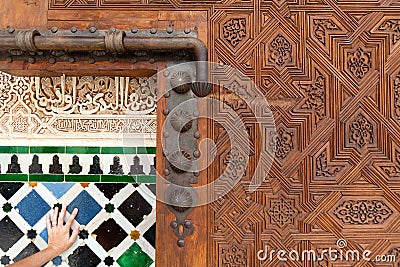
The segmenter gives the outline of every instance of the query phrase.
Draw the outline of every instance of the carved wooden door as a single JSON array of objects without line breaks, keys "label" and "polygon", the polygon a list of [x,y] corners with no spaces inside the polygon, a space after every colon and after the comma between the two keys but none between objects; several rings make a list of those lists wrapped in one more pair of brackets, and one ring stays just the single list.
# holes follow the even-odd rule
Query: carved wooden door
[{"label": "carved wooden door", "polygon": [[[399,224],[400,130],[400,66],[399,62],[400,18],[400,6],[397,0],[275,0],[271,1],[255,0],[244,1],[140,0],[75,0],[19,1],[0,1],[0,8],[5,12],[0,19],[3,28],[10,25],[16,28],[86,27],[90,25],[105,29],[112,27],[127,29],[132,27],[164,29],[171,25],[177,29],[196,28],[199,37],[209,48],[209,61],[227,65],[240,72],[223,79],[213,76],[215,85],[211,98],[219,100],[218,115],[232,109],[242,120],[250,139],[250,149],[244,155],[242,150],[230,146],[229,131],[219,123],[203,120],[198,127],[215,142],[216,157],[211,166],[200,174],[198,186],[210,183],[223,173],[238,183],[209,192],[216,200],[205,206],[196,207],[187,217],[194,223],[194,232],[186,237],[184,248],[178,247],[170,224],[175,217],[165,205],[158,203],[156,249],[158,266],[230,266],[234,267],[257,266],[397,266],[400,258],[395,260],[387,255],[398,256],[400,243]],[[259,251],[267,249],[303,252],[313,250],[320,256],[314,260],[282,260],[275,255],[263,259]],[[257,118],[257,103],[252,102],[256,97],[252,82],[256,85],[273,114],[274,127],[262,127]],[[358,261],[332,259],[320,252],[330,248],[362,252],[370,251],[369,260],[362,258]],[[266,165],[270,162],[261,155],[266,151],[272,152],[274,158],[269,170],[256,168],[259,163]],[[254,179],[261,182],[256,189],[249,187]],[[386,256],[387,262],[378,262],[377,256]],[[161,163],[165,159],[159,150],[158,158]],[[7,62],[2,60],[2,69],[7,69]],[[241,159],[248,156],[248,164]],[[162,171],[163,162],[157,167]]]}]

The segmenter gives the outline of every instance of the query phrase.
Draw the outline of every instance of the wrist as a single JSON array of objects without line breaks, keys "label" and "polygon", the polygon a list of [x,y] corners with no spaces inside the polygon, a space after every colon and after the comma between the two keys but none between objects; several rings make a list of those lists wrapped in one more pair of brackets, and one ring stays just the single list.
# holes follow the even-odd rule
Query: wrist
[{"label": "wrist", "polygon": [[52,258],[52,259],[60,255],[63,251],[59,251],[61,250],[53,246],[49,245],[45,250],[47,251]]}]

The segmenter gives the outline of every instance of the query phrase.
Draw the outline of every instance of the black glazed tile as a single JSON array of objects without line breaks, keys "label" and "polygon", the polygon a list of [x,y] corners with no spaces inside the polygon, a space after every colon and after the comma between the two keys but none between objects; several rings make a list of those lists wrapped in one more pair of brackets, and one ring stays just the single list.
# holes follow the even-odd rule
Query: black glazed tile
[{"label": "black glazed tile", "polygon": [[105,265],[108,266],[112,266],[114,262],[114,260],[111,256],[107,256],[104,260]]},{"label": "black glazed tile", "polygon": [[150,214],[152,210],[152,206],[141,196],[139,192],[136,191],[130,195],[120,206],[118,209],[135,227],[140,224],[143,220],[143,216],[146,215]]},{"label": "black glazed tile", "polygon": [[69,174],[78,174],[82,171],[82,167],[79,162],[79,157],[75,155],[74,155],[72,160],[72,164],[70,165],[69,166]]},{"label": "black glazed tile", "polygon": [[36,155],[34,155],[32,159],[32,163],[29,167],[29,173],[32,174],[42,174],[43,172],[42,168],[42,164],[39,163],[39,157]]},{"label": "black glazed tile", "polygon": [[1,182],[0,185],[0,194],[7,200],[9,200],[24,184],[24,183],[6,182]]},{"label": "black glazed tile", "polygon": [[155,242],[156,228],[156,224],[153,224],[146,232],[143,236],[154,248],[155,246]]},{"label": "black glazed tile", "polygon": [[0,227],[1,231],[0,238],[0,248],[4,251],[6,251],[14,245],[20,238],[24,236],[24,234],[7,215],[0,221]]},{"label": "black glazed tile", "polygon": [[84,229],[80,230],[80,231],[78,235],[79,238],[83,240],[87,239],[89,235],[88,231]]},{"label": "black glazed tile", "polygon": [[30,243],[14,258],[14,262],[20,261],[21,260],[36,253],[40,251],[34,243]]},{"label": "black glazed tile", "polygon": [[32,229],[30,229],[29,231],[28,229],[27,235],[28,239],[35,239],[37,235],[37,234],[36,230]]},{"label": "black glazed tile", "polygon": [[9,256],[5,255],[1,257],[0,262],[2,265],[8,265],[10,262],[11,261]]},{"label": "black glazed tile", "polygon": [[101,168],[100,163],[100,159],[96,154],[93,158],[93,164],[90,165],[90,169],[88,174],[103,174],[103,170]]},{"label": "black glazed tile", "polygon": [[143,165],[140,164],[140,158],[137,156],[136,155],[133,159],[133,162],[134,164],[130,166],[130,172],[127,174],[132,175],[143,175],[145,174],[143,170]]},{"label": "black glazed tile", "polygon": [[101,261],[99,257],[86,245],[85,246],[81,246],[76,249],[68,258],[69,266],[72,267],[94,267],[98,265]]},{"label": "black glazed tile", "polygon": [[52,174],[63,174],[62,168],[62,164],[59,163],[59,157],[58,155],[54,155],[53,157],[52,164],[49,165],[49,173]]},{"label": "black glazed tile", "polygon": [[113,163],[114,164],[110,165],[110,170],[109,174],[119,175],[123,175],[124,174],[122,165],[120,163],[120,158],[117,156],[116,155],[113,159]]},{"label": "black glazed tile", "polygon": [[8,164],[8,169],[6,173],[22,173],[20,166],[20,164],[18,162],[18,157],[17,155],[13,155],[11,158],[11,162],[12,163]]},{"label": "black glazed tile", "polygon": [[93,234],[97,235],[96,240],[106,251],[108,251],[119,244],[127,237],[127,233],[116,223],[114,219],[109,219],[101,224],[93,233]]},{"label": "black glazed tile", "polygon": [[116,194],[123,188],[128,184],[125,183],[95,183],[96,187],[104,194],[104,196],[110,200],[114,197],[115,193]]}]

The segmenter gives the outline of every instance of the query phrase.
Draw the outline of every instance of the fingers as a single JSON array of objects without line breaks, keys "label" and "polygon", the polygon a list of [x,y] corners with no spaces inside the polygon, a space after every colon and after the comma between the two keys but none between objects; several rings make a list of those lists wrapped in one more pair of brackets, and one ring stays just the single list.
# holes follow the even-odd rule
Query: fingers
[{"label": "fingers", "polygon": [[64,219],[66,212],[66,205],[64,205],[63,204],[62,209],[59,215],[58,220],[58,224],[59,226],[63,226]]},{"label": "fingers", "polygon": [[72,223],[74,220],[78,212],[78,210],[79,209],[75,208],[72,213],[68,219],[67,223],[65,224],[69,227],[67,228],[71,227]]},{"label": "fingers", "polygon": [[51,229],[50,215],[49,212],[46,216],[46,226],[48,231],[52,230]]},{"label": "fingers", "polygon": [[55,207],[52,218],[52,225],[53,227],[57,225],[57,220],[59,213],[59,208],[57,207]]},{"label": "fingers", "polygon": [[69,240],[70,245],[72,245],[75,241],[79,233],[79,231],[80,227],[78,226],[76,226],[73,231],[69,239]]}]

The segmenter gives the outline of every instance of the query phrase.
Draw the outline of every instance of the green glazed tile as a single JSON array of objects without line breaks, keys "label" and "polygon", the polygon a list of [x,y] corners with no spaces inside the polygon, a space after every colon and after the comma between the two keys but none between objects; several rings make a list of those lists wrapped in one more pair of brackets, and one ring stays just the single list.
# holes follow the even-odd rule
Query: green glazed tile
[{"label": "green glazed tile", "polygon": [[156,147],[137,147],[137,154],[156,154]]},{"label": "green glazed tile", "polygon": [[0,146],[0,153],[5,153],[22,154],[28,154],[29,152],[29,147],[27,146]]},{"label": "green glazed tile", "polygon": [[12,209],[12,205],[11,204],[7,202],[8,203],[5,203],[2,207],[3,211],[7,213],[11,211]]},{"label": "green glazed tile", "polygon": [[135,180],[137,181],[135,182],[142,183],[156,183],[156,176],[154,175],[138,175]]},{"label": "green glazed tile", "polygon": [[37,182],[63,182],[64,180],[64,175],[62,174],[29,174],[29,181],[32,182],[32,181]]},{"label": "green glazed tile", "polygon": [[124,154],[123,147],[101,147],[101,154]]},{"label": "green glazed tile", "polygon": [[57,154],[65,153],[66,149],[66,148],[62,146],[63,147],[53,147],[37,146],[34,146],[30,147],[30,152],[31,154],[38,153],[50,153],[48,154],[59,153]]},{"label": "green glazed tile", "polygon": [[68,182],[100,182],[100,175],[65,175],[65,181]]},{"label": "green glazed tile", "polygon": [[146,267],[150,266],[153,262],[153,261],[146,253],[142,251],[141,247],[135,242],[134,244],[117,259],[117,263],[122,267]]},{"label": "green glazed tile", "polygon": [[107,204],[106,204],[104,209],[105,209],[107,213],[111,213],[114,212],[115,208],[115,206],[113,204],[109,203]]},{"label": "green glazed tile", "polygon": [[28,174],[0,174],[0,181],[23,181],[27,182],[28,180]]},{"label": "green glazed tile", "polygon": [[136,154],[137,152],[137,148],[135,147],[123,147],[123,154]]},{"label": "green glazed tile", "polygon": [[101,151],[100,147],[68,147],[67,145],[66,149],[66,153],[69,154],[100,154],[100,150]]},{"label": "green glazed tile", "polygon": [[127,175],[120,175],[122,176],[114,175],[101,175],[101,182],[114,182],[112,183],[125,182],[129,183],[133,182],[133,176]]},{"label": "green glazed tile", "polygon": [[102,147],[101,150],[101,154],[136,154],[137,150],[137,148],[135,147]]}]

